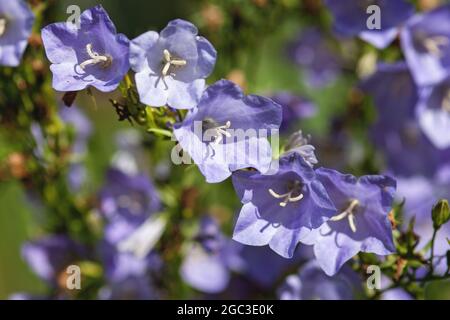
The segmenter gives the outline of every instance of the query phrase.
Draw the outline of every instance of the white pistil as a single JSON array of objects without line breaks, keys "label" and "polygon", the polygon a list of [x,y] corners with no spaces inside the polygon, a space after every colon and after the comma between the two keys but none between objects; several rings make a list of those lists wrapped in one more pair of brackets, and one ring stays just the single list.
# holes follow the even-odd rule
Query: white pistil
[{"label": "white pistil", "polygon": [[[172,66],[179,67],[185,66],[187,63],[187,61],[182,59],[174,58],[171,54],[167,49],[164,49],[163,54],[164,62],[164,66],[162,70],[162,76],[165,77],[169,74],[170,69]],[[170,76],[171,75],[175,75],[175,73],[170,73]]]},{"label": "white pistil", "polygon": [[297,202],[303,199],[304,195],[300,193],[298,196],[292,197],[292,195],[295,190],[291,190],[291,191],[285,194],[281,194],[281,195],[277,193],[272,189],[270,189],[268,190],[271,195],[272,196],[277,199],[283,199],[283,201],[278,204],[282,207],[286,207],[288,203],[293,202]]},{"label": "white pistil", "polygon": [[215,138],[212,144],[215,145],[219,144],[223,139],[224,136],[228,137],[228,138],[232,136],[227,130],[228,129],[231,127],[231,122],[229,121],[227,121],[225,125],[217,127],[213,129],[215,132],[214,136]]},{"label": "white pistil", "polygon": [[339,214],[335,216],[330,219],[332,221],[339,221],[344,219],[347,217],[350,228],[353,232],[356,232],[356,227],[354,219],[354,211],[359,204],[359,201],[355,199],[356,200],[352,200],[348,208]]},{"label": "white pistil", "polygon": [[111,63],[111,57],[103,55],[101,55],[97,52],[93,51],[92,44],[87,44],[86,46],[86,50],[88,54],[91,59],[89,59],[80,64],[81,69],[85,69],[86,66],[90,65],[94,65],[100,63],[104,67],[108,67]]},{"label": "white pistil", "polygon": [[449,40],[447,37],[443,36],[433,36],[435,37],[430,37],[423,40],[423,44],[426,49],[427,49],[429,53],[438,57],[442,57],[442,47],[446,46],[449,44]]},{"label": "white pistil", "polygon": [[5,18],[0,18],[0,37],[4,35],[6,31],[7,21]]}]

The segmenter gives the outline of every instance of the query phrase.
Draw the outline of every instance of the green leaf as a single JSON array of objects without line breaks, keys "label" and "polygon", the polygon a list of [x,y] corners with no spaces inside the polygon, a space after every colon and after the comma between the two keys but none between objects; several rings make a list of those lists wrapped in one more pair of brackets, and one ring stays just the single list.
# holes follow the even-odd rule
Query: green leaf
[{"label": "green leaf", "polygon": [[450,220],[450,210],[448,201],[443,199],[444,200],[441,200],[433,207],[432,212],[433,225],[435,229],[439,229],[439,228]]},{"label": "green leaf", "polygon": [[425,299],[428,300],[448,300],[450,297],[450,282],[445,280],[441,281],[432,281],[427,283],[425,287]]}]

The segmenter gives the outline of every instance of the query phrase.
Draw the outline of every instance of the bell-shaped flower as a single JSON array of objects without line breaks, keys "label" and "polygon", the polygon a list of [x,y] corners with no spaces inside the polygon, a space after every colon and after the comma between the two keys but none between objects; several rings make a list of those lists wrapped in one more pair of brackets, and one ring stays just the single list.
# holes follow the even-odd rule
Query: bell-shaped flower
[{"label": "bell-shaped flower", "polygon": [[446,80],[432,87],[424,88],[420,90],[420,99],[417,108],[417,116],[422,130],[437,149],[446,149],[450,147],[450,78],[447,78]]},{"label": "bell-shaped flower", "polygon": [[408,21],[402,30],[401,35],[401,42],[403,51],[416,83],[420,86],[425,86],[437,84],[450,76],[450,5],[443,5],[434,10],[415,16]]},{"label": "bell-shaped flower", "polygon": [[322,182],[329,195],[339,212],[318,229],[314,230],[301,240],[303,244],[314,245],[314,253],[319,264],[327,275],[333,275],[337,273],[344,263],[360,252],[368,252],[380,255],[387,255],[396,251],[393,243],[392,228],[388,216],[393,203],[396,183],[391,177],[375,175],[358,178],[348,174],[342,174],[334,170],[321,168],[316,171],[318,179]]},{"label": "bell-shaped flower", "polygon": [[324,186],[318,179],[313,168],[297,153],[293,153],[280,159],[278,173],[271,175],[266,175],[253,171],[241,171],[233,174],[233,183],[236,191],[243,204],[235,227],[233,239],[246,245],[261,246],[267,245],[278,254],[286,258],[292,258],[298,243],[314,229],[318,228],[331,217],[336,215],[337,211]]},{"label": "bell-shaped flower", "polygon": [[197,108],[189,112],[183,122],[175,125],[174,134],[182,149],[189,154],[209,183],[221,182],[229,177],[233,171],[244,168],[252,167],[264,173],[270,169],[272,158],[272,149],[269,138],[278,133],[281,121],[282,113],[281,106],[270,99],[254,95],[246,96],[238,86],[228,80],[220,80],[209,87],[204,93]]},{"label": "bell-shaped flower", "polygon": [[135,79],[141,102],[148,105],[156,107],[167,105],[173,108],[180,109],[188,109],[196,107],[198,102],[205,87],[205,80],[213,70],[216,60],[217,53],[209,41],[198,35],[198,30],[192,23],[178,19],[172,21],[159,33],[152,31],[143,34],[135,39],[131,43],[130,62],[133,69],[136,73]]},{"label": "bell-shaped flower", "polygon": [[52,64],[50,68],[53,74],[53,88],[58,91],[66,92],[71,91],[79,91],[91,86],[103,92],[114,91],[129,70],[129,40],[125,35],[117,33],[113,23],[102,6],[98,5],[83,12],[80,17],[79,26],[75,23],[63,22],[50,24],[42,30],[42,38],[47,56]]}]

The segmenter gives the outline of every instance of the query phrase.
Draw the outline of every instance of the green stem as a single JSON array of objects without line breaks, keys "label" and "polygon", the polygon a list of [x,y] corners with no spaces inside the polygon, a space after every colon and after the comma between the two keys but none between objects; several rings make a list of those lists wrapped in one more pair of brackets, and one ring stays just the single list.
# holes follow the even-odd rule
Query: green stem
[{"label": "green stem", "polygon": [[430,256],[429,260],[430,264],[430,269],[428,275],[432,275],[434,271],[434,267],[433,263],[434,255],[435,241],[438,230],[439,229],[434,229],[431,241]]}]

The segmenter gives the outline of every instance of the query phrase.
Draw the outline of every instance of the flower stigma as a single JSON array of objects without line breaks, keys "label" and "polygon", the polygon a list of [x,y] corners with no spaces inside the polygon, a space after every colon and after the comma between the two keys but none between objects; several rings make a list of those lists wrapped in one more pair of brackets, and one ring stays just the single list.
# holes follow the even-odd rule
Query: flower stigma
[{"label": "flower stigma", "polygon": [[86,66],[100,64],[101,67],[106,68],[110,66],[112,62],[112,58],[110,56],[102,55],[94,51],[93,52],[92,44],[87,44],[86,46],[86,50],[88,54],[91,59],[89,59],[80,64],[80,67],[84,70]]},{"label": "flower stigma", "polygon": [[163,54],[163,61],[164,65],[161,72],[163,77],[165,77],[168,75],[176,76],[174,72],[170,72],[171,67],[177,68],[185,66],[187,63],[187,61],[179,58],[175,58],[167,49],[164,49]]},{"label": "flower stigma", "polygon": [[[276,199],[282,199],[284,200],[278,204],[282,207],[286,207],[288,203],[291,203],[298,202],[303,199],[304,195],[301,193],[302,185],[300,181],[296,180],[296,181],[292,183],[292,182],[288,184],[288,192],[284,194],[279,194],[272,189],[268,190],[271,196],[275,198]],[[295,196],[292,196],[296,194],[299,194]]]},{"label": "flower stigma", "polygon": [[340,221],[346,218],[347,217],[350,228],[353,232],[356,232],[356,227],[354,219],[354,215],[355,211],[359,204],[359,200],[353,199],[350,203],[350,204],[344,211],[330,219],[332,221]]},{"label": "flower stigma", "polygon": [[211,118],[207,118],[203,120],[202,125],[202,130],[206,132],[205,133],[207,137],[211,137],[213,139],[212,143],[213,145],[217,145],[224,140],[224,136],[229,138],[233,135],[231,133],[227,131],[231,126],[231,121],[227,121],[224,125],[220,125],[212,119]]}]

